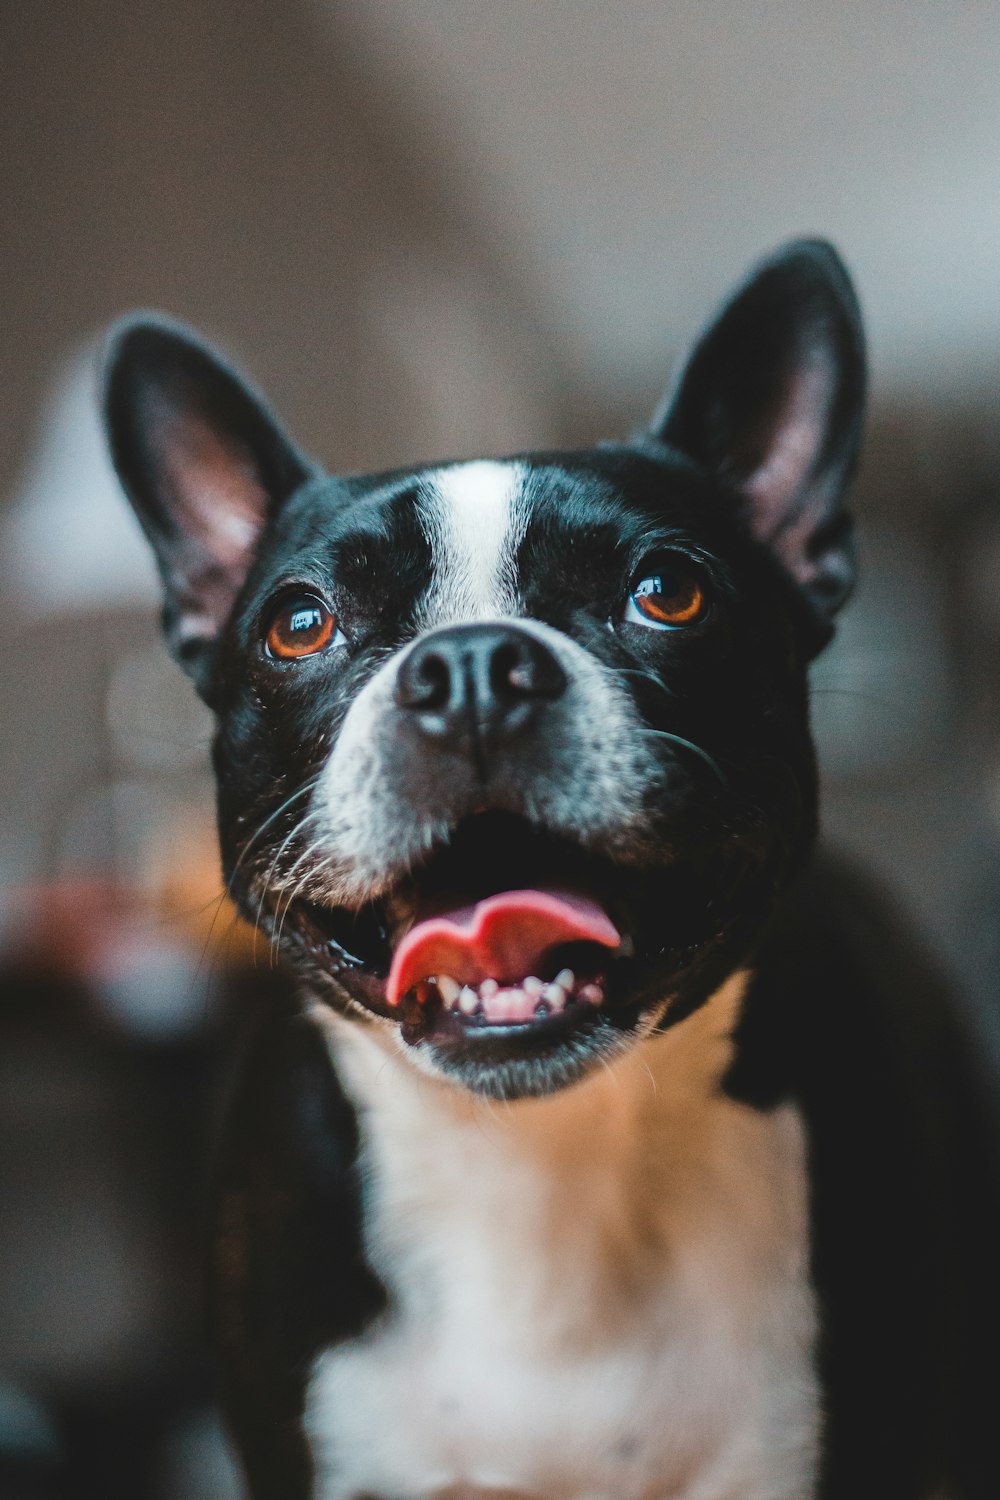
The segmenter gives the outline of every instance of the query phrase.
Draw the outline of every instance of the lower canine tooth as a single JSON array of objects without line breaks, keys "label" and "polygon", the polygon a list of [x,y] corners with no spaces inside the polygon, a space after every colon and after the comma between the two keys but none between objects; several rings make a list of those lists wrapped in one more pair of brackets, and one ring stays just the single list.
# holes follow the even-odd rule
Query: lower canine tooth
[{"label": "lower canine tooth", "polygon": [[442,975],[437,977],[436,984],[442,999],[448,1007],[452,1007],[458,1001],[463,988],[450,975]]},{"label": "lower canine tooth", "polygon": [[470,1016],[479,1008],[480,1000],[478,993],[469,986],[463,986],[460,991],[458,999],[458,1005],[463,1014]]},{"label": "lower canine tooth", "polygon": [[556,976],[553,983],[561,987],[568,994],[573,990],[575,983],[575,976],[573,971],[568,968],[564,968]]},{"label": "lower canine tooth", "polygon": [[564,1009],[568,997],[566,991],[559,982],[553,982],[545,987],[542,993],[542,998],[553,1009]]}]

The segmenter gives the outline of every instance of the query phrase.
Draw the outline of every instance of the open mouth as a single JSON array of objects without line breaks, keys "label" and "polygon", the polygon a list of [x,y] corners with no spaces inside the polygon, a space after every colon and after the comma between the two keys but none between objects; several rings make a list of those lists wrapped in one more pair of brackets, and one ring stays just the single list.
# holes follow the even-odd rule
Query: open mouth
[{"label": "open mouth", "polygon": [[554,836],[513,815],[482,812],[457,827],[448,843],[397,884],[387,896],[353,913],[300,899],[293,903],[284,926],[297,945],[375,1013],[399,1021],[405,1041],[442,1040],[489,1033],[555,1035],[595,1019],[627,988],[626,973],[634,968],[634,918],[616,888],[615,866],[566,839]]},{"label": "open mouth", "polygon": [[437,1064],[477,1089],[508,1098],[577,1078],[597,1055],[608,1057],[650,1017],[679,1017],[740,929],[734,913],[746,907],[743,864],[728,849],[699,864],[690,856],[650,868],[624,864],[511,814],[489,810],[465,819],[421,865],[402,876],[386,895],[354,911],[298,897],[280,919],[286,952],[306,969],[319,994],[329,986],[335,1006],[347,995],[356,1006],[398,1025],[404,1043],[429,1046]]},{"label": "open mouth", "polygon": [[623,952],[623,938],[600,903],[592,896],[562,888],[531,888],[500,891],[469,906],[450,907],[414,921],[396,943],[385,988],[388,1005],[406,1008],[408,1016],[418,1020],[433,1012],[440,1021],[460,1028],[526,1026],[553,1016],[563,1016],[579,1005],[599,1007],[605,999],[606,972],[613,957]]}]

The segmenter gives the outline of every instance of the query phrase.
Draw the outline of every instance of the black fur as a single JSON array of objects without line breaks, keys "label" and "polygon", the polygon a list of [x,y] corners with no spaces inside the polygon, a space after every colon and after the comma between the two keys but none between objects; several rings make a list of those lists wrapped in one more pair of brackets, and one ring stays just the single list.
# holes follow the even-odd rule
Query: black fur
[{"label": "black fur", "polygon": [[[405,691],[386,709],[381,731],[389,784],[401,810],[432,807],[449,834],[412,878],[444,887],[465,877],[486,850],[491,870],[568,869],[598,890],[636,951],[613,962],[605,1007],[505,1034],[434,1031],[428,1007],[393,1012],[384,999],[388,944],[382,898],[340,906],[325,897],[330,869],[297,826],[358,691],[418,637],[436,558],[420,509],[438,468],[334,480],[299,456],[256,395],[192,335],[162,322],[129,321],[112,342],[107,377],[108,425],[115,462],[161,561],[169,640],[219,718],[214,750],[224,868],[232,893],[299,969],[311,995],[363,1021],[392,1016],[439,1069],[482,1093],[512,1097],[562,1088],[609,1054],[651,1016],[675,1025],[746,960],[756,967],[728,1088],[760,1109],[793,1099],[809,1125],[814,1218],[813,1271],[823,1311],[822,1369],[828,1407],[821,1500],[924,1500],[946,1478],[956,1500],[988,1500],[998,1478],[986,1445],[985,1351],[998,1329],[991,1280],[995,1178],[976,1112],[960,1028],[909,942],[844,882],[814,868],[816,775],[808,722],[807,672],[854,580],[854,542],[844,496],[859,446],[865,379],[860,317],[847,275],[829,246],[799,241],[762,264],[707,330],[651,428],[630,442],[518,458],[527,520],[515,559],[518,617],[542,622],[585,650],[624,688],[649,757],[640,813],[627,830],[585,831],[527,816],[539,790],[575,770],[567,709],[555,688],[520,738],[499,736],[486,759],[455,723],[433,743],[414,740]],[[298,1425],[309,1361],[323,1347],[355,1334],[383,1309],[386,1294],[364,1261],[356,1122],[311,1023],[297,1015],[269,1022],[245,1073],[220,1180],[215,1266],[215,1324],[229,1408],[256,1500],[305,1500],[310,1491],[309,1453]],[[630,619],[627,602],[644,570],[666,555],[700,581],[710,606],[686,629],[656,631]],[[271,613],[291,589],[326,600],[343,633],[336,648],[293,663],[273,659],[263,645]],[[271,886],[298,861],[305,874],[293,898],[274,900]]]},{"label": "black fur", "polygon": [[340,1090],[319,1033],[298,1013],[283,1011],[266,1018],[251,1042],[229,1114],[225,1151],[217,1185],[211,1268],[211,1314],[221,1389],[255,1500],[308,1500],[313,1472],[301,1424],[303,1390],[311,1360],[325,1345],[359,1333],[385,1305],[385,1293],[364,1261],[356,1121],[352,1109]]},{"label": "black fur", "polygon": [[814,1278],[822,1312],[821,1364],[827,1400],[822,1500],[854,1496],[900,1500],[942,1494],[961,1500],[987,1500],[1000,1476],[989,1413],[1000,1302],[994,1269],[1000,1259],[995,1142],[987,1126],[986,1078],[973,1059],[961,1011],[918,938],[884,897],[850,869],[828,859],[817,860],[783,898],[758,947],[756,976],[737,1036],[738,1052],[726,1086],[734,1096],[765,1110],[789,1098],[800,1105],[809,1130]]}]

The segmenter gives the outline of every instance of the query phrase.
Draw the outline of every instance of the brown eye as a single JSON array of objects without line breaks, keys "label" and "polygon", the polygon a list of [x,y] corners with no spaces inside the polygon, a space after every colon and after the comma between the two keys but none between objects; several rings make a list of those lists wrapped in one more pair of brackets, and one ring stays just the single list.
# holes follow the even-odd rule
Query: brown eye
[{"label": "brown eye", "polygon": [[334,616],[326,604],[316,596],[303,594],[288,598],[281,603],[271,618],[266,637],[266,651],[272,658],[293,659],[316,654],[329,646],[340,633]]},{"label": "brown eye", "polygon": [[666,563],[644,574],[632,589],[625,612],[625,619],[656,628],[673,629],[696,623],[705,616],[708,598],[703,587],[691,572],[670,563]]}]

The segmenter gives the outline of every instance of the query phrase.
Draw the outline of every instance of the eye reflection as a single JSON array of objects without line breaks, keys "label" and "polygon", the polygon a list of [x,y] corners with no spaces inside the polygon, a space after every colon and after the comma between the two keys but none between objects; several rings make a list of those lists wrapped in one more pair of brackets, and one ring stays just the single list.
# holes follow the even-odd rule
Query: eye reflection
[{"label": "eye reflection", "polygon": [[315,595],[302,594],[287,598],[280,604],[271,617],[266,636],[266,651],[269,656],[283,660],[296,659],[316,654],[334,643],[341,635],[334,615],[324,601]]},{"label": "eye reflection", "polygon": [[704,617],[707,609],[707,597],[703,587],[695,575],[681,565],[666,561],[643,573],[631,591],[624,613],[624,620],[658,629],[675,629],[696,623]]}]

